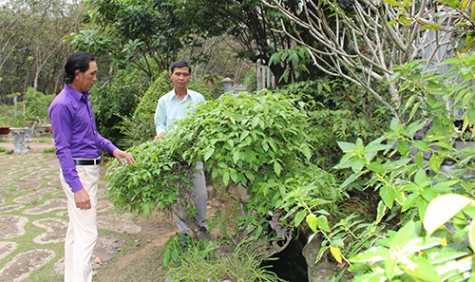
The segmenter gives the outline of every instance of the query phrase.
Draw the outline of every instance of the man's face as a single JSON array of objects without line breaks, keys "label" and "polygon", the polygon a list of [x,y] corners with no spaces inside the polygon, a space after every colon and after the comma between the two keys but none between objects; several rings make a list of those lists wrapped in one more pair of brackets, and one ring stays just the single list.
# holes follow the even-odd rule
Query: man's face
[{"label": "man's face", "polygon": [[177,88],[181,88],[186,87],[189,81],[190,77],[189,68],[185,67],[181,68],[175,68],[173,72],[173,73],[170,74],[170,77],[176,89]]},{"label": "man's face", "polygon": [[97,77],[96,78],[97,70],[97,65],[95,61],[90,61],[89,64],[89,69],[85,72],[81,72],[77,71],[76,77],[77,81],[78,89],[81,92],[87,92],[91,90],[95,81],[96,81]]}]

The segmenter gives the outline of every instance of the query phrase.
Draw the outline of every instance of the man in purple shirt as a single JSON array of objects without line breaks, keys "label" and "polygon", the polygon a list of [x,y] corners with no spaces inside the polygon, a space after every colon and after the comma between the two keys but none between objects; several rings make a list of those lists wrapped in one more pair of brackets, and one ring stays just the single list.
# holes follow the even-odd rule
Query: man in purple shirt
[{"label": "man in purple shirt", "polygon": [[96,195],[98,186],[100,169],[100,150],[110,152],[123,165],[123,157],[131,164],[135,162],[132,156],[116,147],[112,142],[100,135],[97,131],[94,115],[88,98],[89,92],[97,78],[97,65],[93,56],[84,52],[77,52],[70,55],[64,67],[64,88],[50,105],[48,111],[53,130],[57,156],[59,160],[61,169],[60,178],[62,186],[68,200],[68,212],[69,220],[65,243],[65,272],[64,281],[71,282],[83,282],[92,281],[92,269],[90,261],[98,234],[97,227],[97,200]]}]

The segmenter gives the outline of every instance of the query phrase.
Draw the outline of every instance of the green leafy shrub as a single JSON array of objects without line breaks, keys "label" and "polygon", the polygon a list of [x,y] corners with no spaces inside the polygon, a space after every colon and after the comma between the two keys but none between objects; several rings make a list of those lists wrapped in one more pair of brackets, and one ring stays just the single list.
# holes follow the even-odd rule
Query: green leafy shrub
[{"label": "green leafy shrub", "polygon": [[473,251],[475,247],[475,223],[473,219],[475,215],[475,200],[456,194],[446,194],[436,198],[429,203],[423,222],[410,220],[397,231],[389,231],[387,237],[379,240],[375,246],[353,257],[351,261],[357,263],[350,269],[357,274],[355,281],[383,281],[387,280],[412,281],[462,281],[474,275],[473,266]]},{"label": "green leafy shrub", "polygon": [[306,128],[307,113],[295,101],[277,93],[261,92],[254,95],[244,93],[224,95],[197,108],[192,117],[180,121],[176,130],[159,139],[136,146],[131,151],[138,163],[121,167],[113,161],[109,174],[109,188],[116,205],[128,207],[133,210],[148,213],[155,207],[163,208],[175,201],[178,190],[184,187],[189,188],[188,173],[191,164],[197,161],[204,161],[206,171],[226,189],[231,184],[241,184],[250,196],[246,203],[247,213],[243,214],[240,227],[246,232],[254,232],[258,236],[283,236],[283,234],[273,234],[269,228],[268,216],[273,217],[278,221],[282,219],[285,226],[298,226],[312,210],[320,210],[325,205],[343,196],[337,188],[334,180],[329,174],[310,163],[311,148],[307,141]]},{"label": "green leafy shrub", "polygon": [[[292,97],[298,97],[298,101],[303,101],[309,117],[307,122],[309,123],[308,130],[309,142],[314,147],[312,161],[324,169],[331,169],[339,160],[341,156],[341,151],[338,146],[337,141],[350,141],[360,137],[364,140],[370,140],[379,136],[383,133],[384,125],[389,123],[389,115],[387,115],[382,107],[378,107],[378,102],[373,99],[371,95],[364,95],[364,90],[356,86],[349,84],[347,81],[335,78],[330,79],[325,77],[320,79],[312,81],[307,81],[291,84],[285,87],[282,92]],[[363,99],[358,99],[355,97],[363,97]]]},{"label": "green leafy shrub", "polygon": [[163,72],[150,86],[140,100],[131,117],[124,117],[121,126],[121,131],[127,136],[129,144],[139,144],[145,141],[153,139],[156,133],[154,122],[154,115],[159,98],[169,92],[173,87],[167,72]]},{"label": "green leafy shrub", "polygon": [[[45,124],[49,123],[48,110],[49,105],[54,99],[56,95],[48,95],[40,92],[29,86],[24,97],[23,101],[19,102],[16,108],[12,106],[5,105],[0,108],[1,115],[0,120],[0,124],[2,125],[14,127],[24,127],[31,126],[38,123]],[[19,92],[11,95],[14,96],[19,96]]]},{"label": "green leafy shrub", "polygon": [[35,122],[37,121],[43,124],[49,123],[49,119],[47,110],[50,104],[56,96],[54,95],[46,95],[38,91],[31,87],[29,87],[25,94],[25,98],[23,103],[27,105],[25,107],[25,111],[23,114],[24,121]]},{"label": "green leafy shrub", "polygon": [[118,72],[107,81],[96,85],[91,92],[90,98],[96,118],[97,127],[101,135],[109,139],[114,143],[122,147],[128,145],[123,140],[125,136],[120,127],[122,117],[131,117],[148,85],[147,80],[141,76],[139,71],[135,70],[127,69]]},{"label": "green leafy shrub", "polygon": [[[472,176],[475,168],[473,160],[475,155],[473,140],[474,134],[463,133],[475,124],[475,108],[472,101],[474,90],[473,78],[475,74],[475,54],[468,54],[447,60],[444,64],[450,64],[449,70],[443,74],[425,68],[425,62],[413,62],[396,68],[395,79],[401,90],[408,94],[401,114],[406,120],[393,119],[387,132],[380,137],[366,144],[360,138],[355,142],[338,142],[345,154],[337,167],[351,169],[352,173],[341,186],[346,187],[358,179],[363,179],[367,191],[379,194],[381,200],[377,213],[377,218],[387,222],[394,220],[399,221],[403,227],[397,232],[391,230],[371,249],[349,260],[357,263],[351,268],[359,275],[368,275],[362,281],[369,279],[384,280],[410,280],[441,281],[450,277],[467,277],[475,274],[472,268],[473,250],[469,250],[471,237],[466,235],[472,228],[470,223],[473,216],[472,202],[464,199],[474,197],[475,180]],[[454,119],[463,119],[462,130],[458,130],[454,125]],[[471,262],[461,267],[458,261],[461,257]],[[453,221],[448,225],[441,226],[453,217]],[[430,208],[435,200],[437,208]],[[421,223],[423,221],[426,231],[422,230]],[[448,198],[447,194],[458,194]],[[440,202],[440,198],[448,200]]]},{"label": "green leafy shrub", "polygon": [[[196,244],[205,245],[192,248],[185,248],[176,253],[176,258],[178,261],[174,267],[170,267],[168,273],[174,281],[246,281],[278,282],[283,280],[277,277],[275,273],[265,268],[259,268],[264,259],[256,250],[244,244],[238,245],[232,253],[224,255],[216,252],[217,244],[212,244],[197,242],[190,242],[190,244]],[[189,271],[193,269],[197,271]]]}]

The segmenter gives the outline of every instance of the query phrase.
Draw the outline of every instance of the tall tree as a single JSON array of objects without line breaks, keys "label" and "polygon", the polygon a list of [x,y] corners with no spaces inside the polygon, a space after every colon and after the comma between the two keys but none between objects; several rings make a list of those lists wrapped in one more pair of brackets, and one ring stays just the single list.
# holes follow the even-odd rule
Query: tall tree
[{"label": "tall tree", "polygon": [[112,65],[122,67],[126,64],[133,64],[144,72],[152,79],[164,69],[167,69],[170,64],[176,57],[178,52],[183,46],[186,28],[184,24],[176,19],[172,10],[166,5],[156,5],[150,0],[140,1],[118,0],[85,0],[89,8],[89,12],[84,16],[87,27],[78,34],[74,34],[72,40],[73,45],[79,48],[87,50],[97,55],[110,55],[112,59]]},{"label": "tall tree", "polygon": [[[299,44],[306,47],[316,67],[328,74],[345,78],[367,89],[385,105],[395,113],[401,108],[402,100],[396,87],[391,81],[394,66],[417,59],[425,58],[429,67],[458,51],[468,51],[474,44],[473,34],[475,6],[469,1],[404,1],[400,2],[391,0],[383,1],[362,0],[354,1],[314,1],[262,0],[268,6],[285,15],[285,19],[294,23],[296,28],[290,29],[286,21],[281,24],[281,31]],[[389,82],[389,89],[392,95],[390,100],[384,98],[373,86],[381,81]],[[306,32],[298,32],[297,27]]]},{"label": "tall tree", "polygon": [[[95,53],[112,54],[113,66],[120,66],[126,63],[135,64],[152,78],[168,67],[182,49],[197,49],[201,50],[194,59],[202,61],[207,59],[201,48],[205,40],[219,35],[231,35],[241,46],[237,56],[256,62],[261,61],[264,65],[268,64],[273,53],[292,47],[293,42],[288,36],[276,30],[282,21],[282,14],[276,12],[258,0],[197,0],[193,1],[183,0],[148,0],[142,1],[120,0],[85,0],[90,9],[85,19],[88,26],[78,34],[74,35],[72,41],[75,46]],[[278,64],[271,65],[271,70],[276,77],[280,77],[290,64],[288,60],[283,60]]]},{"label": "tall tree", "polygon": [[290,61],[284,59],[278,64],[269,65],[270,59],[273,54],[282,50],[292,47],[293,42],[290,38],[276,29],[279,28],[282,21],[282,14],[264,5],[262,1],[258,0],[197,0],[193,1],[183,0],[172,0],[164,1],[154,0],[157,2],[168,2],[168,5],[172,5],[174,10],[180,21],[191,25],[195,31],[199,34],[205,33],[209,35],[224,34],[231,35],[241,45],[241,49],[238,53],[239,57],[246,58],[255,63],[259,61],[264,65],[268,65],[275,77],[281,77],[284,72],[288,67],[292,67]]},{"label": "tall tree", "polygon": [[80,4],[73,1],[59,0],[36,1],[32,0],[11,0],[0,5],[0,93],[3,97],[7,94],[18,92],[24,94],[28,87],[32,87],[44,93],[55,93],[62,82],[61,68],[70,48],[63,38],[68,34],[78,29],[81,22],[82,9]]}]

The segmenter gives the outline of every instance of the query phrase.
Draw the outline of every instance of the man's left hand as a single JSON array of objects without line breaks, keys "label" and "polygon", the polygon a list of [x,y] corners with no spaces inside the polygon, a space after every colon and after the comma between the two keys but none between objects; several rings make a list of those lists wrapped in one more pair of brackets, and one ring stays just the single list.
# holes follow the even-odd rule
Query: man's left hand
[{"label": "man's left hand", "polygon": [[125,158],[129,164],[134,164],[135,162],[134,158],[128,153],[123,151],[119,149],[117,149],[112,152],[113,156],[119,161],[121,165],[125,165],[124,164],[123,158]]}]

